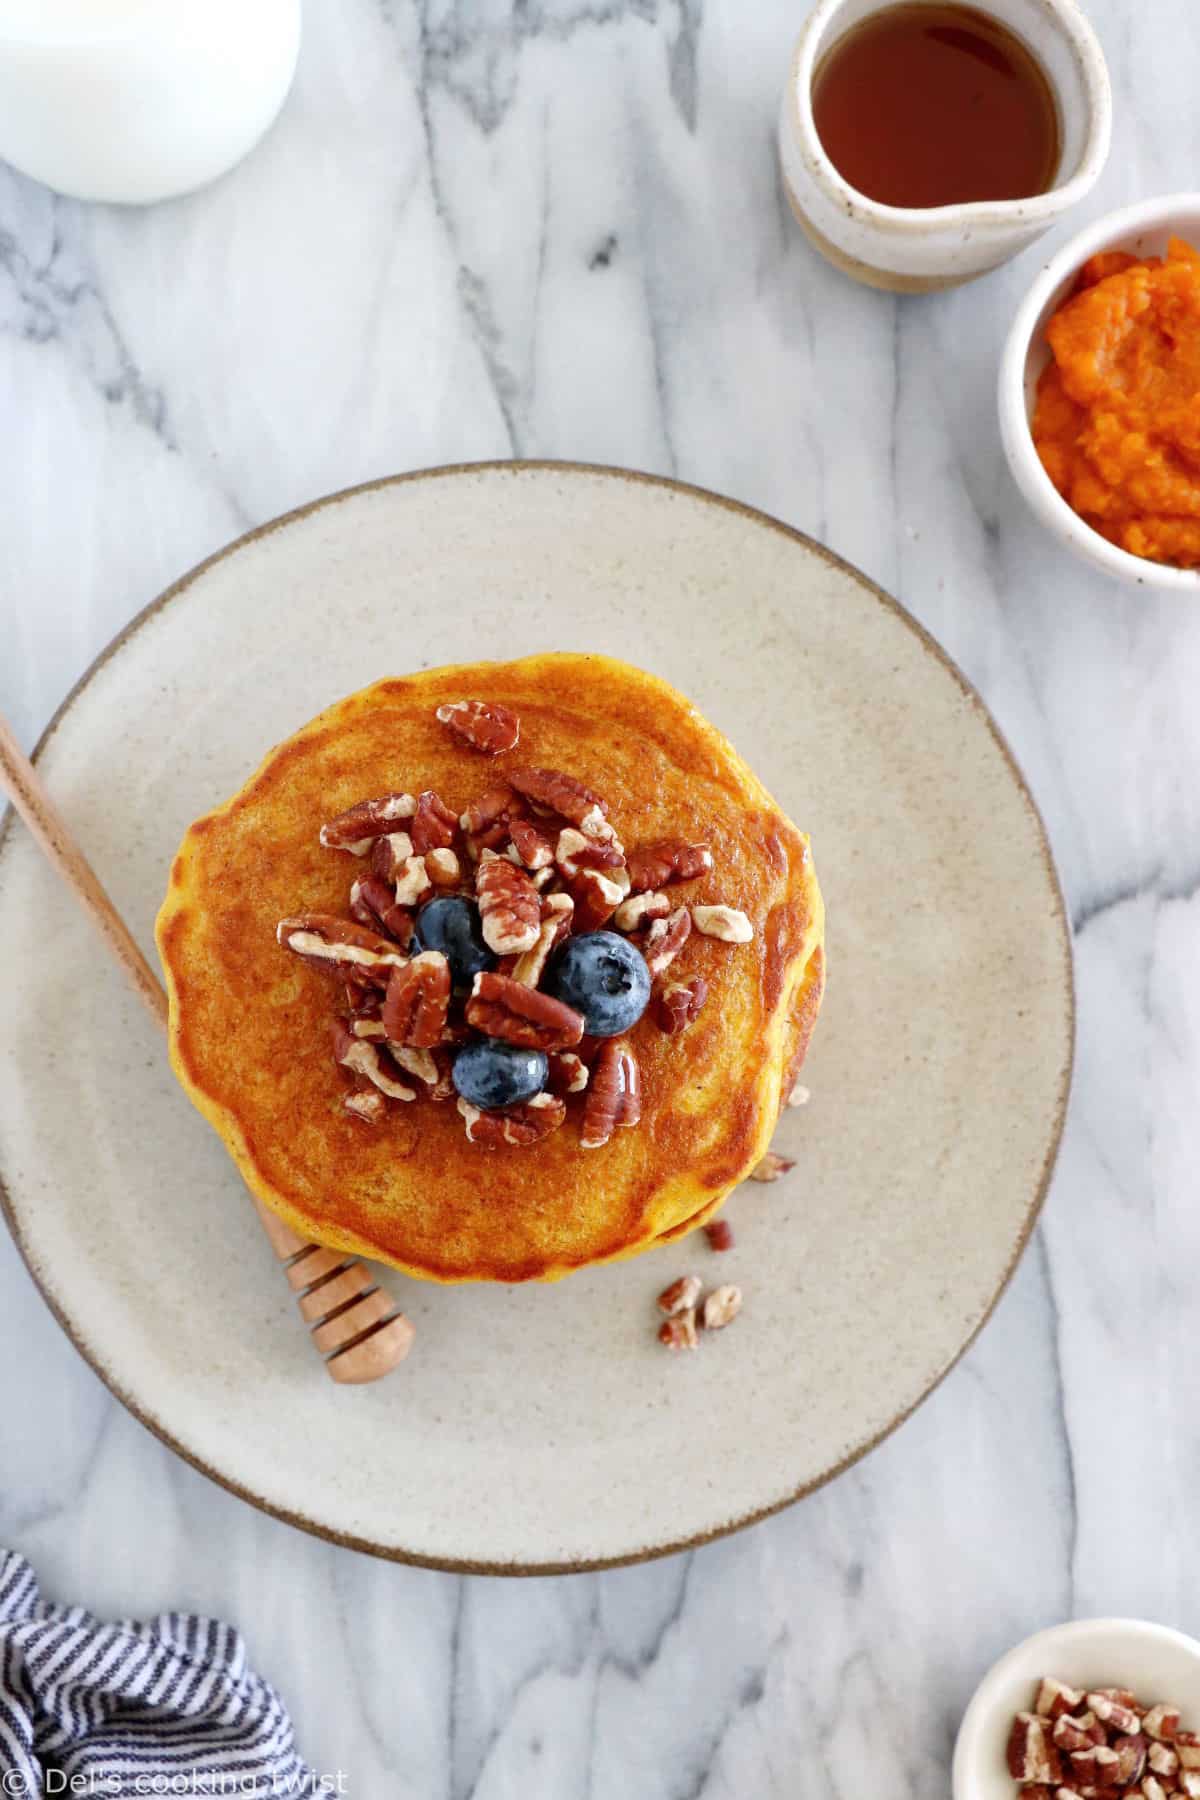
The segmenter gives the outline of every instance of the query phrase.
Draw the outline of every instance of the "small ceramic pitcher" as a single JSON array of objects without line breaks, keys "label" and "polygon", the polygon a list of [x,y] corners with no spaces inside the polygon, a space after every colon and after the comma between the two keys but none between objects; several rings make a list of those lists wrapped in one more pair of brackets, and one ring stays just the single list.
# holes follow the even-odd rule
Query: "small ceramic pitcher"
[{"label": "small ceramic pitcher", "polygon": [[1062,149],[1056,185],[1046,193],[1025,199],[909,209],[880,204],[862,195],[842,178],[820,145],[812,109],[813,76],[825,54],[852,26],[902,0],[818,0],[802,31],[793,59],[782,107],[780,145],[783,180],[792,209],[810,240],[830,262],[862,283],[898,292],[924,292],[953,286],[979,276],[1025,249],[1090,191],[1102,171],[1110,146],[1112,105],[1108,74],[1100,44],[1075,0],[972,0],[1026,43],[1045,71],[1057,101]]}]

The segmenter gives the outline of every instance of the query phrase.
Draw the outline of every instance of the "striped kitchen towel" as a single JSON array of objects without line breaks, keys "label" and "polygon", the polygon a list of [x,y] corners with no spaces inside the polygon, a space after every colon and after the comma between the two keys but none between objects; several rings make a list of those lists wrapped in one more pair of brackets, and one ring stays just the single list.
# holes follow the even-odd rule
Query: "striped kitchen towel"
[{"label": "striped kitchen towel", "polygon": [[41,1601],[34,1572],[20,1556],[0,1550],[0,1794],[39,1796],[61,1793],[105,1796],[190,1795],[313,1796],[331,1791],[297,1755],[290,1719],[275,1691],[248,1668],[240,1634],[221,1622],[183,1614],[163,1614],[147,1622],[101,1623],[80,1608],[57,1607]]}]

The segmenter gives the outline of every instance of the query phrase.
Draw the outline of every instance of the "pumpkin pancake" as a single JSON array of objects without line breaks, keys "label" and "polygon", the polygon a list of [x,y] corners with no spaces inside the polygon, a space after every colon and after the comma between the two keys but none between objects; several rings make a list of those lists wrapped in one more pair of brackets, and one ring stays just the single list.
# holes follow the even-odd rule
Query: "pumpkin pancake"
[{"label": "pumpkin pancake", "polygon": [[[190,827],[175,860],[156,931],[169,991],[171,1064],[192,1100],[220,1134],[251,1189],[307,1239],[382,1260],[415,1276],[443,1282],[552,1280],[591,1264],[630,1256],[702,1224],[763,1156],[804,1057],[822,996],[824,910],[807,843],[724,737],[680,694],[658,678],[608,658],[565,654],[434,670],[382,681],[337,703],[272,751],[238,795]],[[276,940],[278,921],[312,913],[349,919],[349,889],[371,861],[321,844],[321,825],[369,796],[433,790],[456,816],[519,770],[560,770],[602,797],[625,854],[666,840],[709,847],[713,864],[692,880],[664,887],[672,908],[727,907],[745,915],[754,936],[740,943],[692,930],[643,1016],[620,1039],[641,1070],[641,1121],[593,1149],[580,1145],[588,1093],[567,1096],[565,1123],[527,1147],[469,1142],[461,1109],[404,1075],[422,1097],[388,1103],[374,1124],[346,1110],[353,1080],[331,1052],[331,1022],[349,1011],[342,979],[293,955]],[[499,704],[520,719],[519,744],[499,755],[482,754],[436,716],[439,708],[471,697]],[[664,1031],[658,998],[663,986],[707,982],[707,1002],[682,1032]],[[563,823],[530,806],[529,821],[553,838]],[[473,891],[474,870],[460,835],[465,892]],[[580,1046],[596,1073],[597,1042]]]}]

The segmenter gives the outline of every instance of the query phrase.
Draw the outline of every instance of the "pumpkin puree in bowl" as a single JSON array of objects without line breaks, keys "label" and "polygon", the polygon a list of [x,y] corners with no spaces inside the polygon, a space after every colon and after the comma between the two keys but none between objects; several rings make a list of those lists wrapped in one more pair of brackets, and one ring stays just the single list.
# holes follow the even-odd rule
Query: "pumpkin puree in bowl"
[{"label": "pumpkin puree in bowl", "polygon": [[1031,434],[1050,480],[1075,511],[1100,534],[1134,555],[1183,567],[1200,567],[1200,253],[1179,239],[1171,239],[1165,258],[1136,258],[1124,252],[1104,252],[1085,263],[1073,293],[1045,328],[1053,357],[1040,378]]}]

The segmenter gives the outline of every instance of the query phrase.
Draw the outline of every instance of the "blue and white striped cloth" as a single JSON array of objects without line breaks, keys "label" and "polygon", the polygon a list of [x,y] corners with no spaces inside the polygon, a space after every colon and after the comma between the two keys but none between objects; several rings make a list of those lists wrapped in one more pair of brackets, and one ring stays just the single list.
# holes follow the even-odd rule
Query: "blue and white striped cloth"
[{"label": "blue and white striped cloth", "polygon": [[314,1796],[332,1791],[297,1755],[290,1719],[275,1691],[247,1667],[245,1647],[237,1631],[218,1621],[181,1614],[163,1614],[147,1622],[101,1623],[82,1609],[53,1606],[41,1601],[35,1574],[22,1558],[0,1549],[0,1795],[86,1794],[131,1800],[146,1795]]}]

